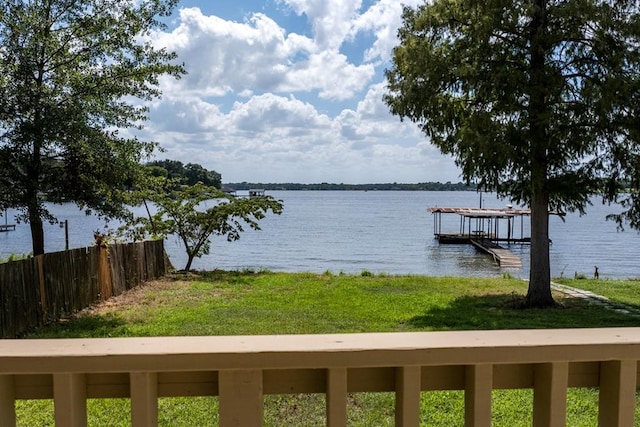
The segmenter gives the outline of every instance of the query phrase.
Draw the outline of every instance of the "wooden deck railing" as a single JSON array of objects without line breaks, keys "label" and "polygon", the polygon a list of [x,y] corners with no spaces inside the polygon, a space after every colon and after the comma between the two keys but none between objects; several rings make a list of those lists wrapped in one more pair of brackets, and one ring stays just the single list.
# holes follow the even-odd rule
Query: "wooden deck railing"
[{"label": "wooden deck railing", "polygon": [[0,340],[0,418],[3,426],[16,425],[15,400],[54,398],[56,426],[83,426],[87,423],[86,402],[87,398],[125,397],[131,399],[131,419],[134,426],[156,426],[158,396],[219,395],[219,417],[221,426],[257,426],[262,424],[264,394],[326,393],[328,426],[345,426],[347,418],[347,395],[351,392],[396,392],[396,426],[415,426],[419,424],[420,392],[434,390],[464,390],[466,426],[489,426],[491,422],[491,394],[494,389],[533,388],[533,417],[535,426],[564,426],[566,422],[567,392],[569,387],[599,387],[599,426],[633,426],[640,353],[640,328],[614,328],[608,329],[532,330],[325,335],[196,337],[30,340]]}]

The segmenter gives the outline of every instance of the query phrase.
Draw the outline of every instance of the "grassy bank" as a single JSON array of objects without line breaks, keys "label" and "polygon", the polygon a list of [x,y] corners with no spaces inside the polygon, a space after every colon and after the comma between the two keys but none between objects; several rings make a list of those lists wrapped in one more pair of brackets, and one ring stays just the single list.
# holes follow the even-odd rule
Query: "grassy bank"
[{"label": "grassy bank", "polygon": [[[33,337],[85,337],[331,333],[542,328],[640,326],[640,319],[556,294],[559,307],[547,310],[521,310],[517,305],[526,292],[526,282],[511,278],[446,278],[405,276],[359,276],[302,274],[213,272],[182,280],[163,280],[140,288],[82,313],[73,319],[38,331]],[[265,409],[265,425],[324,425],[324,396],[267,396]],[[198,399],[160,399],[160,425],[216,425],[217,401],[214,397]],[[351,425],[393,425],[393,394],[358,393],[351,396],[349,413]],[[462,425],[463,392],[422,393],[422,425]],[[494,426],[531,425],[531,391],[494,391]],[[570,391],[568,426],[595,425],[597,418],[597,391],[580,389]],[[90,425],[128,425],[128,401],[99,400],[89,402]],[[640,307],[640,299],[631,292],[640,282],[578,281],[567,285],[589,287],[592,291]],[[51,401],[19,403],[20,425],[53,425]]]}]

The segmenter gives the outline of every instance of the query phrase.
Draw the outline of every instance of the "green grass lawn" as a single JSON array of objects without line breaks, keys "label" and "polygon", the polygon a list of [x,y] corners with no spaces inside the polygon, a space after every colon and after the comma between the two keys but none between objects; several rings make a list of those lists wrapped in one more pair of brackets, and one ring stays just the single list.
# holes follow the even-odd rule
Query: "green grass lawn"
[{"label": "green grass lawn", "polygon": [[[640,326],[640,318],[619,313],[583,301],[556,296],[559,307],[543,310],[517,308],[526,291],[526,282],[512,278],[465,278],[409,276],[309,274],[211,272],[184,279],[159,281],[130,292],[100,307],[87,310],[74,318],[38,331],[28,338],[57,337],[114,337],[137,336],[290,334],[543,328],[571,328]],[[324,425],[324,395],[266,396],[265,401],[265,425]],[[216,425],[217,398],[193,399],[160,399],[160,425]],[[393,425],[393,393],[359,393],[351,395],[349,409],[350,425]],[[431,392],[422,394],[422,425],[447,426],[463,424],[463,392]],[[531,390],[511,391],[495,390],[493,405],[493,426],[531,426]],[[597,424],[597,391],[572,388],[568,401],[568,426],[588,426]],[[640,308],[640,298],[632,290],[640,285],[638,281],[580,281],[562,281],[569,286],[581,287]],[[94,425],[129,425],[128,400],[91,400],[89,404],[89,424]],[[31,426],[53,425],[52,405],[50,400],[18,403],[19,424]]]}]

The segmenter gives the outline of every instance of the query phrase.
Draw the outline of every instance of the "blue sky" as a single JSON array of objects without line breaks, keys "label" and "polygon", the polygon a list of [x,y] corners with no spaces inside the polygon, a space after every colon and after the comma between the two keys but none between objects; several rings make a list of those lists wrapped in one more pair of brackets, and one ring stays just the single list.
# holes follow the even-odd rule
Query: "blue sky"
[{"label": "blue sky", "polygon": [[[150,105],[150,119],[139,137],[158,141],[166,151],[157,157],[197,163],[221,173],[224,182],[329,182],[342,183],[459,181],[459,172],[451,158],[442,156],[414,126],[391,115],[382,100],[385,89],[384,69],[389,67],[392,48],[397,44],[396,31],[401,22],[401,3],[394,0],[249,0],[182,0],[164,31],[153,35],[155,45],[176,51],[189,73],[178,81],[163,78],[161,82],[164,97]],[[422,0],[406,0],[405,5],[419,4]]]}]

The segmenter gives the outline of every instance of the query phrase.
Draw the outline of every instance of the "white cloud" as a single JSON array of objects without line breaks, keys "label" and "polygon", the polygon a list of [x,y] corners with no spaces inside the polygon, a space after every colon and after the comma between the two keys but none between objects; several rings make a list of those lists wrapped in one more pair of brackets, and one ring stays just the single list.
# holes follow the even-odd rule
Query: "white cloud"
[{"label": "white cloud", "polygon": [[284,4],[293,10],[298,15],[306,15],[312,25],[315,41],[320,48],[337,50],[345,41],[353,39],[360,33],[373,33],[375,40],[371,47],[364,52],[364,60],[368,62],[377,60],[388,61],[393,47],[397,44],[397,30],[402,23],[401,17],[403,5],[414,6],[422,4],[424,0],[407,0],[400,2],[396,0],[379,0],[362,12],[362,0],[278,0],[279,3]]},{"label": "white cloud", "polygon": [[252,97],[247,103],[236,102],[229,115],[230,123],[238,129],[253,132],[262,132],[267,131],[286,135],[301,132],[307,134],[314,130],[327,128],[330,124],[329,118],[318,113],[311,104],[301,102],[292,97],[288,99],[270,94]]},{"label": "white cloud", "polygon": [[[150,105],[150,121],[139,137],[159,142],[167,151],[158,157],[198,163],[222,173],[224,182],[244,181],[265,182],[341,182],[350,183],[383,182],[454,181],[458,180],[458,169],[432,146],[413,123],[402,122],[391,114],[382,99],[385,89],[381,70],[396,42],[395,30],[401,23],[399,3],[391,0],[379,0],[363,11],[361,0],[278,0],[279,4],[308,19],[311,30],[303,35],[288,30],[264,13],[250,13],[242,23],[215,16],[206,16],[198,8],[182,8],[171,32],[154,34],[154,43],[177,52],[189,74],[177,81],[166,79],[161,81],[165,98]],[[371,43],[356,60],[342,52],[345,41],[354,40],[362,33],[373,35]]]},{"label": "white cloud", "polygon": [[222,173],[224,181],[298,182],[330,181],[335,182],[412,182],[441,179],[454,181],[458,178],[451,161],[443,158],[424,138],[413,124],[400,122],[397,118],[383,113],[385,107],[380,96],[383,85],[377,84],[370,88],[367,95],[355,110],[347,109],[332,117],[320,112],[311,104],[292,97],[287,98],[270,94],[253,96],[244,101],[236,101],[228,113],[224,113],[215,106],[199,100],[160,103],[151,110],[152,123],[163,123],[147,130],[168,150],[162,156],[187,162],[195,162]]},{"label": "white cloud", "polygon": [[346,57],[337,50],[325,50],[317,45],[316,41],[295,33],[288,34],[272,19],[261,13],[254,14],[245,22],[231,22],[215,16],[204,16],[198,8],[186,8],[181,10],[178,25],[172,32],[154,34],[154,42],[158,45],[177,52],[180,60],[184,62],[189,74],[179,81],[166,83],[165,92],[195,94],[216,97],[231,93],[242,94],[260,92],[307,92],[318,91],[321,98],[342,100],[350,98],[370,81],[376,70],[369,64],[357,65],[349,63]]},{"label": "white cloud", "polygon": [[361,0],[279,0],[279,3],[286,4],[299,15],[305,14],[312,24],[314,39],[320,49],[338,50],[346,38],[349,34],[351,27],[351,21],[356,17],[361,6]]},{"label": "white cloud", "polygon": [[160,33],[155,36],[155,43],[178,53],[180,60],[184,62],[189,74],[175,84],[173,89],[206,96],[220,96],[230,92],[241,92],[247,90],[274,90],[284,78],[286,69],[280,66],[288,58],[284,31],[274,21],[262,14],[254,14],[249,21],[243,23],[231,22],[215,16],[204,16],[198,8],[185,8],[180,11],[179,25],[170,33]]},{"label": "white cloud", "polygon": [[224,121],[219,109],[216,105],[208,103],[201,99],[196,97],[185,97],[177,98],[165,97],[162,101],[154,103],[152,109],[155,119],[153,122],[158,131],[194,133],[218,130],[224,127]]},{"label": "white cloud", "polygon": [[370,64],[358,66],[348,63],[346,56],[336,52],[326,51],[318,54],[310,55],[309,60],[292,67],[287,77],[287,85],[282,88],[287,90],[300,92],[309,87],[320,89],[319,97],[326,99],[342,100],[352,98],[354,94],[361,90],[365,84],[375,75],[375,68]]},{"label": "white cloud", "polygon": [[380,0],[374,4],[355,19],[352,23],[350,34],[353,38],[358,32],[372,32],[375,36],[375,40],[371,47],[365,51],[365,60],[372,61],[379,59],[386,62],[390,59],[392,50],[397,44],[397,29],[402,25],[402,13],[403,5],[410,6],[416,6],[423,3],[423,0],[407,0],[400,2],[393,0]]}]

